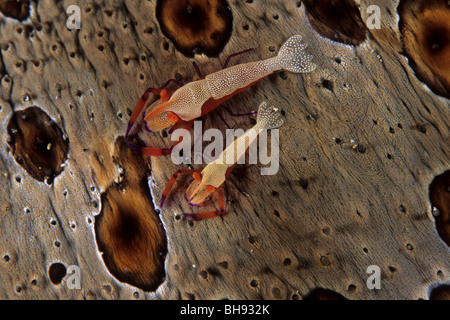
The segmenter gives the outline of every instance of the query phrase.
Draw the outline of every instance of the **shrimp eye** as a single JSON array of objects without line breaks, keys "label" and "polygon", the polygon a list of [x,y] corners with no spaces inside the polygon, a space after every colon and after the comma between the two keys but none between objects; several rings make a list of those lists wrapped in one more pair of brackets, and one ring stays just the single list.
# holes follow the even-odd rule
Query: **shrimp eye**
[{"label": "shrimp eye", "polygon": [[193,177],[196,182],[200,182],[202,178],[201,179],[201,175],[197,172],[194,172],[193,175]]}]

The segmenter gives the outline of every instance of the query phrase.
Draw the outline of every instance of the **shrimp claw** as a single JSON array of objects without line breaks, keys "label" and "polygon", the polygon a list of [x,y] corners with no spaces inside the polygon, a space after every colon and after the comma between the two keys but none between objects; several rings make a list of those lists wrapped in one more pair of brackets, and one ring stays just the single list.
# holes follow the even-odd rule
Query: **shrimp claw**
[{"label": "shrimp claw", "polygon": [[225,210],[225,205],[222,186],[221,186],[216,189],[218,193],[219,199],[219,210],[208,211],[196,213],[183,213],[183,215],[187,218],[195,220],[206,219],[215,217],[224,214]]}]

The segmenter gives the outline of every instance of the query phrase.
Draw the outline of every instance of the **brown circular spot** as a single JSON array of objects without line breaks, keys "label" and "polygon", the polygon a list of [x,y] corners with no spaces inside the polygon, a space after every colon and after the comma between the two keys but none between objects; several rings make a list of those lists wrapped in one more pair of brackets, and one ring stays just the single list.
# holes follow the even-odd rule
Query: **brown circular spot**
[{"label": "brown circular spot", "polygon": [[330,233],[331,232],[329,227],[325,226],[322,230],[322,231],[325,235],[329,235]]},{"label": "brown circular spot", "polygon": [[207,279],[208,278],[208,274],[207,271],[203,270],[202,271],[201,270],[199,274],[203,279]]},{"label": "brown circular spot", "polygon": [[308,180],[304,178],[300,178],[299,183],[302,188],[306,190],[308,187]]},{"label": "brown circular spot", "polygon": [[450,7],[446,1],[434,0],[424,0],[406,1],[402,0],[398,8],[398,12],[400,17],[399,26],[402,36],[403,47],[405,55],[408,57],[410,65],[420,80],[424,82],[431,90],[437,94],[450,98]]},{"label": "brown circular spot", "polygon": [[432,207],[433,214],[435,218],[436,226],[438,233],[445,243],[450,246],[450,169],[444,173],[436,177],[432,182],[429,188],[429,196]]},{"label": "brown circular spot", "polygon": [[67,271],[66,272],[66,268],[64,264],[57,262],[59,263],[54,263],[51,265],[50,266],[48,272],[50,280],[54,285],[56,285],[60,284],[62,280],[65,276]]},{"label": "brown circular spot", "polygon": [[291,265],[291,259],[289,258],[285,258],[283,262],[284,267],[285,266],[287,266]]},{"label": "brown circular spot", "polygon": [[[177,49],[185,55],[191,57],[196,53],[202,52],[209,56],[217,56],[222,50],[230,38],[232,29],[232,14],[230,8],[225,0],[158,0],[156,7],[156,16],[158,20],[162,31],[174,44]],[[215,36],[211,37],[212,33]]]},{"label": "brown circular spot", "polygon": [[102,198],[102,211],[99,218],[96,218],[96,231],[99,250],[103,252],[103,258],[110,272],[118,279],[136,286],[144,290],[153,291],[162,283],[164,276],[164,260],[166,252],[165,237],[158,224],[153,221],[157,218],[148,200],[139,192],[128,191],[124,194],[119,188],[111,187]]},{"label": "brown circular spot", "polygon": [[0,11],[6,16],[21,21],[25,20],[29,17],[30,11],[30,4],[28,0],[19,1],[15,0],[0,0]]},{"label": "brown circular spot", "polygon": [[275,299],[280,299],[282,298],[282,294],[280,289],[278,287],[274,287],[273,289],[272,287],[272,294]]},{"label": "brown circular spot", "polygon": [[11,152],[18,163],[36,180],[52,183],[54,178],[62,172],[63,168],[62,164],[66,161],[69,147],[69,142],[64,137],[62,131],[59,127],[47,114],[37,107],[31,107],[21,111],[16,111],[11,118],[7,127],[7,131],[10,137],[7,141],[11,148]]},{"label": "brown circular spot", "polygon": [[323,266],[327,266],[331,265],[331,261],[329,257],[325,256],[321,256],[320,259],[320,261]]},{"label": "brown circular spot", "polygon": [[323,0],[319,1],[315,0],[304,0],[303,2],[306,8],[307,16],[312,26],[319,34],[332,40],[352,45],[358,45],[366,40],[366,26],[361,18],[359,10],[353,1],[347,0],[335,1],[337,0]]},{"label": "brown circular spot", "polygon": [[353,284],[350,284],[347,289],[347,291],[352,292],[356,291],[357,287]]},{"label": "brown circular spot", "polygon": [[191,293],[187,292],[186,291],[183,298],[186,300],[195,300],[195,295]]},{"label": "brown circular spot", "polygon": [[147,181],[146,163],[141,155],[130,150],[122,138],[116,141],[116,151],[113,157],[118,161],[123,168],[124,181],[119,184],[113,183],[102,196],[101,212],[95,219],[95,230],[98,247],[102,254],[105,264],[109,270],[118,280],[128,283],[146,291],[155,291],[164,280],[165,275],[164,266],[165,257],[167,253],[167,243],[165,231],[157,214],[154,209]]}]

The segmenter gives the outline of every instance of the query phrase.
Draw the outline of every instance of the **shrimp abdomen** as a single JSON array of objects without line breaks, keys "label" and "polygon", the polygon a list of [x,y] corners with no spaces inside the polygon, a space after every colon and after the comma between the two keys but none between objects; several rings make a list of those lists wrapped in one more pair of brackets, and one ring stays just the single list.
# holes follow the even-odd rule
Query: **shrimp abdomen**
[{"label": "shrimp abdomen", "polygon": [[205,89],[207,90],[211,97],[217,100],[240,91],[237,90],[243,89],[241,91],[278,69],[276,65],[271,63],[271,62],[276,60],[268,59],[267,60],[252,62],[238,65],[210,74],[205,77]]},{"label": "shrimp abdomen", "polygon": [[225,96],[218,99],[212,98],[208,99],[204,104],[202,108],[202,115],[206,114],[211,111],[215,109],[215,108],[223,103],[235,95],[243,91],[252,86],[256,83],[262,80],[265,76],[251,83],[244,87],[240,88],[239,88],[233,92]]}]

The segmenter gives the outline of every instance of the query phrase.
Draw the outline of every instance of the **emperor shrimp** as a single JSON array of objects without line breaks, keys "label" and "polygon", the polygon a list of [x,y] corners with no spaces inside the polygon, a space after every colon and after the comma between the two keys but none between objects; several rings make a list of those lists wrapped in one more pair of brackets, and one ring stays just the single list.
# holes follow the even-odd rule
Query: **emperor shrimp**
[{"label": "emperor shrimp", "polygon": [[[306,44],[302,43],[300,35],[293,35],[281,47],[277,56],[263,60],[236,65],[208,75],[197,80],[183,85],[174,80],[169,80],[162,88],[149,88],[139,100],[130,118],[126,134],[127,142],[132,127],[145,107],[143,119],[148,131],[157,131],[172,127],[172,130],[179,127],[190,128],[194,120],[208,113],[227,100],[263,79],[274,72],[280,70],[285,70],[295,73],[306,73],[314,71],[316,66],[312,61],[313,56],[305,53]],[[169,148],[144,147],[129,143],[130,148],[150,156],[161,156],[170,154],[172,149],[177,142]],[[165,86],[170,82],[177,83],[180,87],[174,91],[166,90]],[[150,93],[158,94],[161,98],[150,104],[148,103]]]},{"label": "emperor shrimp", "polygon": [[[183,213],[186,217],[196,219],[202,219],[215,217],[221,215],[225,212],[225,208],[222,185],[228,177],[240,159],[245,156],[246,152],[252,143],[254,143],[261,131],[277,128],[283,124],[283,120],[279,118],[280,114],[278,108],[270,107],[265,101],[259,105],[257,116],[257,122],[255,126],[247,131],[228,146],[225,149],[214,161],[210,163],[203,169],[194,170],[184,169],[177,170],[169,180],[162,194],[160,205],[162,209],[166,199],[180,174],[191,174],[193,178],[193,182],[188,187],[185,194],[185,198],[192,206],[199,206],[203,204],[217,191],[219,199],[219,210],[208,211],[196,213]],[[244,145],[244,148],[239,148],[240,145]]]}]

